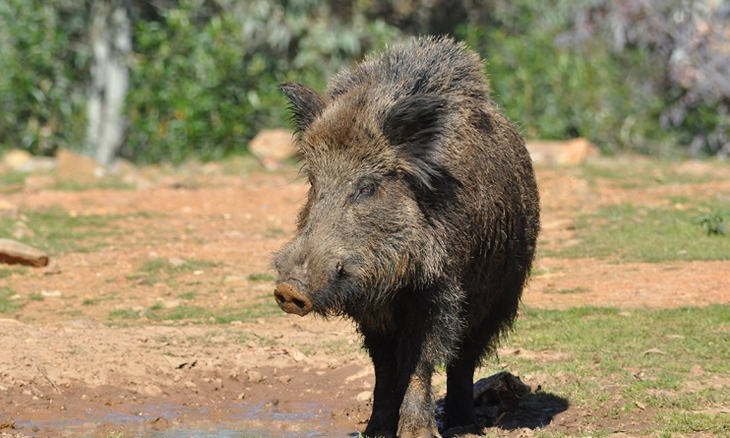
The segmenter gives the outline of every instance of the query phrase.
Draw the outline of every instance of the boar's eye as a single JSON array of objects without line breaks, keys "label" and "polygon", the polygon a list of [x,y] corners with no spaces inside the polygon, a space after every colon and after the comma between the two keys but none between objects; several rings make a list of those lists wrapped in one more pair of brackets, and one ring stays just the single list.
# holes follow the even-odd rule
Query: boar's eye
[{"label": "boar's eye", "polygon": [[317,195],[317,189],[313,181],[311,179],[309,182],[310,186],[308,192],[308,197],[311,198]]},{"label": "boar's eye", "polygon": [[368,181],[362,183],[358,185],[357,191],[355,195],[355,201],[361,201],[375,194],[377,188],[377,184],[372,181]]}]

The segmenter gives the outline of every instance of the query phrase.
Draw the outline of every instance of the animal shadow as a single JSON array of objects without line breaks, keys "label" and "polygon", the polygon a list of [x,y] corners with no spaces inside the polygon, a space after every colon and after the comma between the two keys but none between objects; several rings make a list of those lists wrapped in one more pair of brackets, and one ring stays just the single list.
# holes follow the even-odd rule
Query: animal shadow
[{"label": "animal shadow", "polygon": [[[517,377],[507,372],[502,372],[478,381],[474,384],[474,401],[477,425],[466,428],[456,428],[444,430],[442,434],[444,438],[458,437],[463,435],[472,434],[483,435],[486,427],[497,427],[507,430],[511,430],[523,428],[536,429],[542,428],[551,423],[556,415],[567,410],[569,406],[568,400],[550,393],[543,392],[539,386],[535,388],[525,384]],[[443,400],[437,401],[438,410],[437,417],[439,424],[443,425]]]}]

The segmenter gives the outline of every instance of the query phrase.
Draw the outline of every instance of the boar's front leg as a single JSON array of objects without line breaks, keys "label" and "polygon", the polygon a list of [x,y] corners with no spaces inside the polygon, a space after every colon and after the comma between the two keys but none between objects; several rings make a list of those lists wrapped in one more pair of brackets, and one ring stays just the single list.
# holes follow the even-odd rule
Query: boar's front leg
[{"label": "boar's front leg", "polygon": [[400,409],[399,416],[398,437],[405,438],[427,438],[440,437],[435,421],[434,408],[431,385],[431,377],[433,366],[431,363],[419,363],[416,368],[415,372],[408,377],[407,388]]},{"label": "boar's front leg", "polygon": [[360,324],[365,344],[374,363],[376,379],[372,415],[365,432],[366,436],[439,437],[435,420],[431,381],[435,362],[445,362],[461,332],[459,317],[459,300],[444,299],[450,290],[435,289],[426,291],[420,290],[402,291],[392,308],[392,318],[385,318],[393,324],[381,325]]},{"label": "boar's front leg", "polygon": [[375,332],[371,332],[361,329],[364,339],[364,343],[372,359],[375,371],[375,387],[373,395],[373,409],[364,436],[369,437],[380,437],[391,438],[396,436],[399,417],[399,411],[405,392],[405,386],[398,383],[398,367],[396,355],[397,345],[397,340],[394,336],[390,336]]},{"label": "boar's front leg", "polygon": [[423,348],[419,348],[421,343],[406,332],[388,335],[369,333],[361,329],[364,335],[365,345],[369,352],[374,364],[376,381],[373,397],[373,411],[363,436],[370,437],[439,437],[435,422],[431,382],[433,363],[422,357]]}]

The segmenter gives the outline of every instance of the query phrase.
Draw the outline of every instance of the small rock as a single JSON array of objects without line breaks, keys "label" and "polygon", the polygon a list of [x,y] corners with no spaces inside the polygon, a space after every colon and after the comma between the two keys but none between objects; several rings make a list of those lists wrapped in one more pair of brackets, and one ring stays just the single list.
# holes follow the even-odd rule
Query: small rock
[{"label": "small rock", "polygon": [[264,130],[260,132],[253,138],[249,144],[249,151],[260,160],[264,167],[270,170],[274,170],[281,166],[286,160],[295,156],[297,152],[296,146],[293,141],[293,135],[291,131],[280,129],[274,129],[272,130]]},{"label": "small rock", "polygon": [[263,382],[264,378],[261,374],[261,373],[255,370],[248,370],[246,374],[249,382],[252,383],[258,383]]},{"label": "small rock", "polygon": [[3,155],[2,164],[10,170],[18,170],[26,163],[32,159],[32,155],[28,152],[24,150],[16,149],[12,149]]},{"label": "small rock", "polygon": [[356,400],[361,403],[366,402],[370,400],[373,394],[369,391],[364,391],[359,393],[358,393],[356,397]]},{"label": "small rock", "polygon": [[577,138],[567,141],[548,141],[538,140],[528,141],[526,145],[532,159],[536,163],[567,165],[581,164],[594,157],[598,156],[600,152],[598,147],[585,138]]},{"label": "small rock", "polygon": [[282,375],[284,376],[279,376],[277,379],[279,382],[285,384],[290,382],[291,380],[291,376],[287,375]]},{"label": "small rock", "polygon": [[24,163],[21,167],[17,169],[19,172],[34,173],[45,173],[50,172],[56,169],[58,164],[56,159],[52,157],[32,157],[31,159]]},{"label": "small rock", "polygon": [[165,309],[170,309],[179,307],[181,305],[181,301],[176,299],[174,300],[164,300],[159,303],[162,308]]},{"label": "small rock", "polygon": [[144,395],[151,397],[158,397],[162,395],[163,395],[163,393],[162,389],[157,386],[153,384],[149,384],[144,387],[141,392]]},{"label": "small rock", "polygon": [[172,356],[164,356],[170,365],[175,369],[188,370],[193,368],[197,363],[197,359],[191,358],[184,358]]},{"label": "small rock", "polygon": [[57,290],[51,291],[46,291],[44,290],[40,292],[43,297],[60,297],[62,294],[62,292]]},{"label": "small rock", "polygon": [[49,264],[44,268],[42,274],[45,275],[56,275],[61,273],[62,271],[60,264],[55,260],[51,260]]},{"label": "small rock", "polygon": [[305,361],[309,358],[300,351],[294,348],[286,348],[285,350],[292,358],[295,362],[298,362]]},{"label": "small rock", "polygon": [[174,267],[180,267],[186,264],[186,262],[184,259],[177,257],[172,257],[168,259],[168,263]]},{"label": "small rock", "polygon": [[225,285],[232,286],[238,286],[245,285],[246,283],[246,278],[242,276],[230,275],[229,275],[224,278],[223,282]]},{"label": "small rock", "polygon": [[160,431],[165,430],[171,427],[173,424],[172,422],[168,420],[163,417],[159,417],[154,420],[149,421],[149,425],[152,430]]}]

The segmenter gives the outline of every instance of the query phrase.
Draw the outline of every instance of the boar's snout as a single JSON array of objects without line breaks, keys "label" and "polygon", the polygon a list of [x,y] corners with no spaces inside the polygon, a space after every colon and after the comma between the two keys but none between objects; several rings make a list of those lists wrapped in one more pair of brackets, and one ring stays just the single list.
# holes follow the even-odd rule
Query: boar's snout
[{"label": "boar's snout", "polygon": [[274,294],[277,303],[282,310],[287,313],[303,316],[311,312],[312,308],[312,304],[310,300],[297,290],[296,287],[288,282],[284,282],[277,285]]}]

